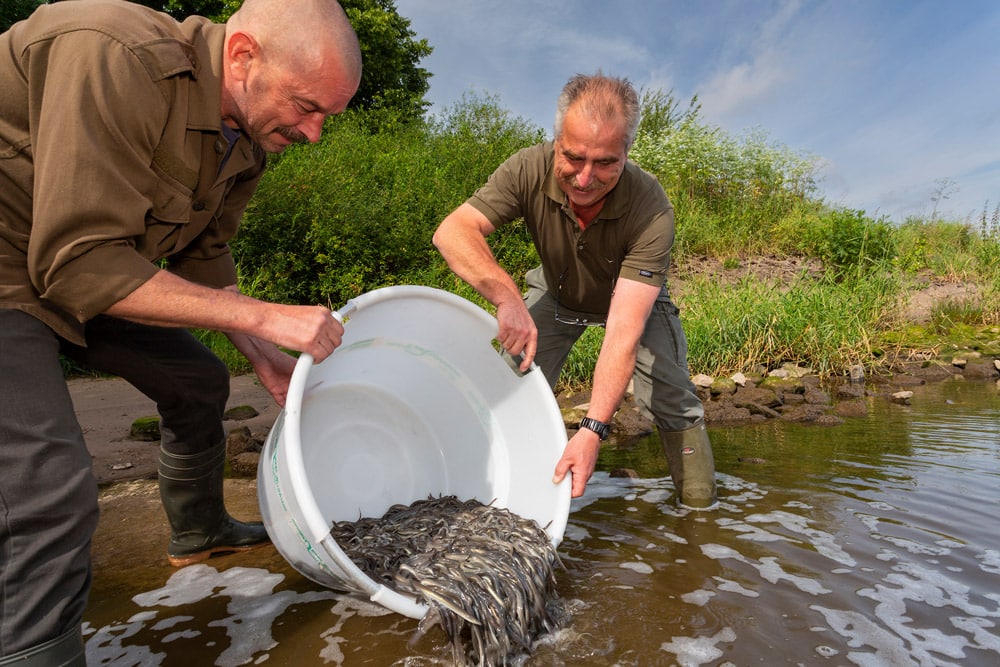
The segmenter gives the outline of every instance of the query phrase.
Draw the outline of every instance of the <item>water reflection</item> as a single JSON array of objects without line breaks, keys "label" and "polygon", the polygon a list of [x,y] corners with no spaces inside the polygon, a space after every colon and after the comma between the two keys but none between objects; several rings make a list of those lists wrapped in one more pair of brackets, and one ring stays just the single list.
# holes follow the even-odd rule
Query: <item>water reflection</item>
[{"label": "water reflection", "polygon": [[[953,382],[919,388],[909,407],[874,401],[869,416],[833,428],[771,423],[750,427],[712,429],[722,501],[717,512],[693,513],[677,509],[658,443],[652,438],[602,453],[601,469],[633,468],[640,478],[614,478],[599,472],[584,498],[575,501],[560,552],[567,570],[559,573],[559,590],[573,614],[569,626],[543,639],[525,665],[995,665],[1000,655],[1000,394],[994,385]],[[295,573],[276,556],[252,552],[161,575],[160,583],[102,602],[86,631],[88,657],[92,665],[228,665],[251,664],[417,665],[448,664],[444,638],[425,637],[413,648],[406,646],[417,624],[373,605],[320,589]]]}]

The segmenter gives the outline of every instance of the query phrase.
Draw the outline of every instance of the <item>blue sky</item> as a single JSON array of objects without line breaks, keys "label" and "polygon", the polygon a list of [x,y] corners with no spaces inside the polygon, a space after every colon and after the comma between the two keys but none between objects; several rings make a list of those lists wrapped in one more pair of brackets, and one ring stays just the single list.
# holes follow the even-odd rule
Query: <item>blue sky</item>
[{"label": "blue sky", "polygon": [[435,52],[420,63],[433,74],[429,96],[433,113],[454,104],[466,93],[496,96],[501,106],[551,132],[556,95],[570,75],[597,71],[629,78],[638,88],[668,91],[684,105],[696,94],[702,106],[702,120],[738,138],[761,130],[774,143],[821,160],[820,193],[829,202],[897,220],[934,213],[934,196],[943,194],[936,211],[976,222],[988,200],[991,214],[1000,197],[1000,1],[991,0],[396,0],[396,6],[419,38],[427,39]]}]

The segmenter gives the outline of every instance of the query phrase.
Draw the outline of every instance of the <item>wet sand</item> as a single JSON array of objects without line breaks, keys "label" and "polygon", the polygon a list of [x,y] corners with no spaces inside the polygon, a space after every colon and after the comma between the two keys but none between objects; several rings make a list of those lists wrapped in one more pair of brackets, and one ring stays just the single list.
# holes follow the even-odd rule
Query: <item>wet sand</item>
[{"label": "wet sand", "polygon": [[[125,381],[117,378],[102,379],[74,378],[68,384],[85,440],[92,457],[94,474],[99,484],[137,479],[155,479],[158,442],[141,441],[130,438],[130,429],[135,419],[157,416],[155,404]],[[248,426],[255,437],[265,438],[281,409],[271,396],[257,381],[253,374],[232,377],[228,407],[251,406],[258,412],[258,416],[237,422],[228,421],[224,424],[227,432],[237,426]]]}]

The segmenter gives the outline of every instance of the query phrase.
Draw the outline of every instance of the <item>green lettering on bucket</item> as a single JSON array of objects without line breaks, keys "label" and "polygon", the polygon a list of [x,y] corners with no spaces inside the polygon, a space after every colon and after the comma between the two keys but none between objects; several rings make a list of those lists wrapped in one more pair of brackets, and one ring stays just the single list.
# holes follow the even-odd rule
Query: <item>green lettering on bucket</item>
[{"label": "green lettering on bucket", "polygon": [[339,579],[328,566],[301,529],[293,515],[291,522],[306,550],[313,558],[317,565],[332,577]]}]

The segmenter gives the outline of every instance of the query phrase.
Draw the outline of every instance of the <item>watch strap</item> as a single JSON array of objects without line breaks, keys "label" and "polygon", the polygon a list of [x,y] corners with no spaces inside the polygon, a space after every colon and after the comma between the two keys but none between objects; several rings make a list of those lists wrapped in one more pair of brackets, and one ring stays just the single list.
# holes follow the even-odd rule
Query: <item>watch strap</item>
[{"label": "watch strap", "polygon": [[610,431],[610,425],[608,424],[589,417],[585,417],[580,420],[580,428],[585,428],[598,434],[601,441],[605,440],[609,437]]}]

